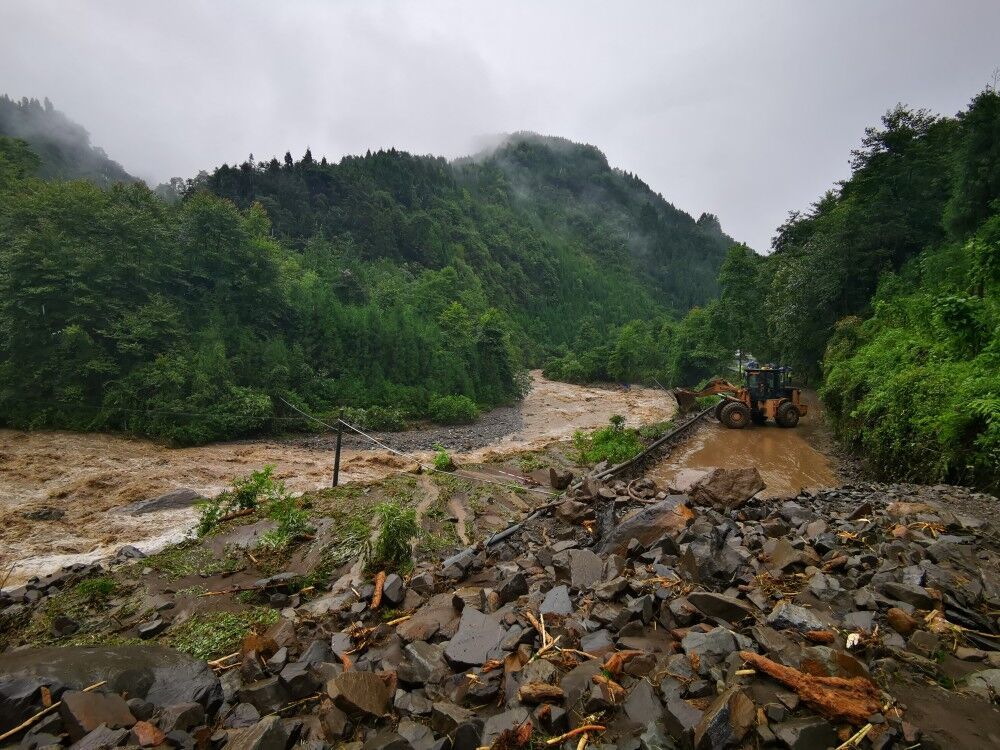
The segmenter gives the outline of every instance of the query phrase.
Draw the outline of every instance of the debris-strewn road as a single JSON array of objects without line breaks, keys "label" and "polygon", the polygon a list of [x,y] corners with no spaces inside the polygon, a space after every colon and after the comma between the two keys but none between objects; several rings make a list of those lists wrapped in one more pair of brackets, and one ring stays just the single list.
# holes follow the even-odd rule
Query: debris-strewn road
[{"label": "debris-strewn road", "polygon": [[[7,586],[67,564],[101,558],[127,542],[146,550],[179,538],[191,525],[194,511],[184,506],[136,516],[120,512],[121,507],[185,487],[207,496],[219,493],[236,477],[268,464],[276,465],[276,474],[295,492],[328,486],[333,474],[332,438],[324,436],[277,441],[243,441],[180,449],[167,448],[152,442],[113,435],[42,431],[29,433],[0,429],[0,571],[18,563]],[[489,412],[476,425],[378,435],[394,448],[429,458],[433,444],[441,443],[457,454],[460,462],[479,462],[524,450],[532,450],[572,436],[573,431],[605,425],[612,414],[622,414],[634,425],[667,420],[674,412],[674,400],[662,391],[642,388],[597,388],[549,381],[533,371],[533,387],[522,404]],[[397,456],[352,437],[342,457],[342,481],[373,481],[414,466],[414,460]]]},{"label": "debris-strewn road", "polygon": [[[590,479],[491,547],[427,551],[406,576],[384,570],[378,577],[347,560],[333,574],[316,575],[317,550],[335,548],[331,518],[318,518],[316,534],[297,542],[280,567],[259,568],[257,541],[268,521],[251,518],[185,549],[186,569],[124,549],[107,570],[65,571],[0,597],[0,628],[10,646],[145,639],[146,645],[16,650],[0,656],[0,732],[42,711],[45,693],[106,681],[91,700],[72,692],[23,746],[161,744],[193,748],[199,736],[233,749],[342,746],[423,750],[438,748],[618,747],[633,750],[724,750],[771,747],[801,750],[850,746],[863,750],[994,748],[1000,743],[1000,622],[1000,545],[995,498],[957,487],[861,484],[763,500],[757,469],[719,470],[694,485],[688,495],[669,495],[647,478],[600,483]],[[116,596],[103,605],[61,609],[79,591],[82,576],[114,576]],[[203,632],[246,617],[262,632]],[[218,574],[220,548],[232,559],[231,570]],[[162,648],[165,643],[196,654],[196,660]]]}]

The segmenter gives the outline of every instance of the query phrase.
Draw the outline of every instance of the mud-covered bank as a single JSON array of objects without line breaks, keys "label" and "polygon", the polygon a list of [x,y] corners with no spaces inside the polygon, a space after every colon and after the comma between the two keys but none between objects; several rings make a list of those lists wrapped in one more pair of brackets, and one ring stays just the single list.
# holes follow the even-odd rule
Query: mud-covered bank
[{"label": "mud-covered bank", "polygon": [[[5,572],[16,563],[7,585],[17,585],[33,575],[43,574],[75,562],[86,562],[107,556],[123,544],[133,544],[147,551],[180,539],[194,521],[194,511],[188,504],[133,516],[126,506],[184,488],[206,496],[216,495],[235,478],[272,463],[277,477],[296,493],[330,486],[333,463],[332,439],[327,435],[286,440],[247,441],[178,449],[115,435],[0,430],[0,568]],[[495,461],[522,451],[538,450],[551,443],[571,437],[575,430],[603,426],[613,414],[622,414],[633,425],[664,421],[674,414],[675,402],[661,390],[641,388],[603,388],[550,381],[533,371],[532,388],[521,404],[488,413],[476,425],[376,435],[393,447],[428,460],[435,442],[447,446],[462,464]],[[370,482],[415,468],[416,460],[387,452],[353,437],[343,453],[341,482]]]}]

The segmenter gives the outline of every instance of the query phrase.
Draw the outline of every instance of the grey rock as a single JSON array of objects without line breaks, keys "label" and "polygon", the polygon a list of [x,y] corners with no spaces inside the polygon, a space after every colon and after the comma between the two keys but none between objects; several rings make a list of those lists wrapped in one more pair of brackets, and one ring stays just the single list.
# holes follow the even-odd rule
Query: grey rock
[{"label": "grey rock", "polygon": [[474,713],[468,709],[446,701],[433,703],[431,714],[430,725],[437,732],[441,734],[448,734],[455,730],[459,725],[471,721],[474,717]]},{"label": "grey rock", "polygon": [[599,551],[603,554],[625,554],[631,540],[635,539],[638,546],[647,547],[666,533],[678,533],[686,527],[692,515],[685,505],[688,500],[687,495],[671,495],[667,499],[644,508],[634,515],[627,518],[613,529],[603,542]]},{"label": "grey rock", "polygon": [[546,614],[567,615],[572,614],[573,610],[572,600],[570,600],[568,587],[564,585],[552,587],[546,595],[540,607],[540,614]]},{"label": "grey rock", "polygon": [[260,713],[253,705],[246,703],[239,703],[232,709],[226,717],[223,726],[227,728],[240,729],[256,725],[260,719]]},{"label": "grey rock", "polygon": [[771,729],[777,738],[790,750],[819,750],[838,746],[841,742],[833,726],[827,720],[817,717],[805,717],[771,725]]},{"label": "grey rock", "polygon": [[176,730],[186,731],[205,722],[206,718],[204,707],[195,701],[165,707],[157,723],[160,729],[166,733]]},{"label": "grey rock", "polygon": [[775,607],[766,619],[766,623],[773,628],[779,630],[790,629],[801,632],[826,629],[826,624],[811,611],[799,606],[786,602],[782,602]]},{"label": "grey rock", "polygon": [[401,682],[418,685],[439,683],[451,674],[451,670],[444,658],[444,645],[417,641],[407,645],[404,650],[405,658],[396,671]]},{"label": "grey rock", "polygon": [[289,740],[288,734],[282,721],[278,716],[267,716],[253,726],[238,730],[230,734],[228,742],[226,746],[227,750],[285,750]]},{"label": "grey rock", "polygon": [[694,732],[694,746],[696,750],[720,750],[738,745],[755,724],[756,716],[756,708],[754,704],[740,688],[731,688],[715,699],[705,712]]},{"label": "grey rock", "polygon": [[106,680],[108,690],[147,700],[157,705],[169,705],[192,701],[200,702],[211,714],[223,701],[222,689],[218,678],[206,663],[169,648],[149,645],[78,647],[52,647],[23,650],[0,654],[0,672],[6,680],[32,678],[57,683],[79,690],[98,681]]},{"label": "grey rock", "polygon": [[63,693],[58,710],[66,731],[72,739],[79,740],[102,725],[110,729],[128,728],[134,724],[135,720],[123,698],[119,695],[112,693],[88,692],[70,690]]},{"label": "grey rock", "polygon": [[301,699],[316,692],[320,688],[320,683],[308,662],[300,661],[287,664],[280,672],[279,678],[293,700]]},{"label": "grey rock", "polygon": [[195,504],[201,497],[200,493],[187,488],[178,488],[157,497],[133,502],[120,508],[121,512],[131,515],[136,516],[157,512],[187,508]]},{"label": "grey rock", "polygon": [[275,712],[289,701],[289,696],[287,690],[276,675],[262,680],[246,684],[239,690],[238,695],[240,701],[254,705],[262,715]]},{"label": "grey rock", "polygon": [[664,709],[652,686],[645,680],[639,680],[629,692],[623,704],[623,708],[627,717],[634,725],[643,726],[649,722],[657,720],[662,716]]},{"label": "grey rock", "polygon": [[929,610],[935,606],[935,600],[924,587],[902,583],[890,582],[882,585],[879,589],[885,596],[893,600],[906,603],[918,609]]},{"label": "grey rock", "polygon": [[574,589],[588,589],[602,579],[603,571],[603,560],[591,550],[583,549],[570,549],[557,555],[552,561],[557,573],[562,580],[567,580]]},{"label": "grey rock", "polygon": [[481,665],[487,661],[491,652],[499,646],[505,635],[505,630],[496,620],[471,607],[467,607],[463,610],[458,630],[445,649],[444,656],[454,668],[464,668]]},{"label": "grey rock", "polygon": [[156,618],[138,626],[137,632],[140,638],[145,640],[154,637],[166,629],[168,623],[160,618]]},{"label": "grey rock", "polygon": [[668,731],[672,736],[680,738],[691,736],[696,726],[700,723],[703,713],[684,700],[678,697],[672,697],[666,703],[664,715],[664,723]]},{"label": "grey rock", "polygon": [[519,571],[512,575],[508,576],[497,589],[497,593],[500,599],[500,604],[507,604],[528,593],[528,589],[527,578],[523,572]]},{"label": "grey rock", "polygon": [[687,601],[706,616],[720,618],[731,623],[735,623],[753,614],[754,608],[746,602],[732,597],[705,591],[694,591],[687,595]]},{"label": "grey rock", "polygon": [[349,671],[339,675],[327,683],[327,692],[337,707],[349,714],[379,719],[388,709],[392,696],[388,687],[378,676],[370,672]]},{"label": "grey rock", "polygon": [[383,588],[383,596],[386,601],[395,606],[401,604],[405,595],[405,587],[401,578],[398,574],[393,573],[386,576]]},{"label": "grey rock", "polygon": [[126,744],[129,734],[129,730],[124,728],[110,728],[102,724],[71,745],[71,750],[103,750],[107,748],[119,747]]},{"label": "grey rock", "polygon": [[482,746],[492,746],[493,743],[502,732],[509,729],[514,730],[526,722],[531,720],[531,713],[527,708],[518,707],[493,716],[486,720],[481,739]]}]

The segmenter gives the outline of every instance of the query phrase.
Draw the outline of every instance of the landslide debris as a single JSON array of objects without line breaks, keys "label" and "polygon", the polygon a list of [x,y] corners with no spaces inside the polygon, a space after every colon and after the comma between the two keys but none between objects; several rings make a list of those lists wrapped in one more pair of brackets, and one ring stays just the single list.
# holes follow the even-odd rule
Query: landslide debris
[{"label": "landslide debris", "polygon": [[[984,747],[1000,744],[1000,623],[1000,545],[995,498],[954,487],[864,484],[764,500],[753,477],[714,475],[704,490],[670,496],[646,480],[603,483],[588,480],[489,548],[478,545],[443,560],[425,559],[404,575],[384,578],[381,607],[372,607],[377,588],[356,569],[341,568],[296,592],[280,570],[265,582],[275,616],[245,638],[238,650],[208,663],[150,645],[17,650],[0,655],[0,733],[8,732],[62,698],[64,702],[3,741],[33,748],[63,745],[270,748],[387,748],[423,750],[536,747],[677,748],[828,748],[850,742],[859,748]],[[64,571],[2,596],[0,617],[16,620],[80,577],[81,571]],[[165,636],[172,632],[173,594],[165,591],[157,605]],[[79,691],[100,681],[91,698],[79,699]]]}]

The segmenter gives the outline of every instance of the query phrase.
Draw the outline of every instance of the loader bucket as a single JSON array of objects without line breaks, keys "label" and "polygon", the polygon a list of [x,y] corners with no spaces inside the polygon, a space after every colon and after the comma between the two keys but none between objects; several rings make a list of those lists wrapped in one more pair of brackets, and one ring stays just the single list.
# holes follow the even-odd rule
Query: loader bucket
[{"label": "loader bucket", "polygon": [[674,388],[671,392],[677,402],[679,413],[683,414],[691,411],[695,408],[697,396],[691,391],[679,388]]}]

